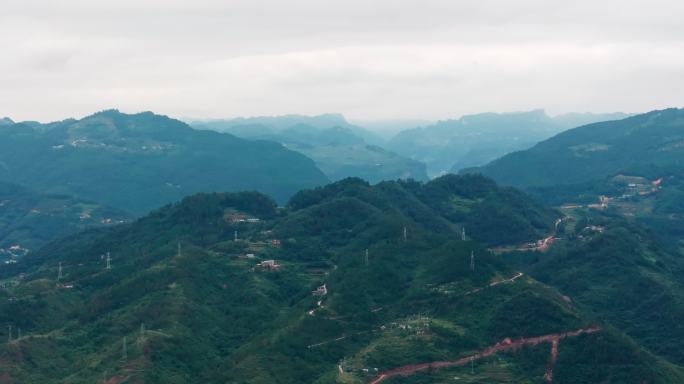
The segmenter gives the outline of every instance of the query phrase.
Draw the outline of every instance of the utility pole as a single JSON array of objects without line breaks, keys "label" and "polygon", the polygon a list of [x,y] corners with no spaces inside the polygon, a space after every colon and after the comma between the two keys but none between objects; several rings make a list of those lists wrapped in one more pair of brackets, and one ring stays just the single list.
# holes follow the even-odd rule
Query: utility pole
[{"label": "utility pole", "polygon": [[475,266],[474,251],[471,250],[470,263],[470,267],[471,271],[473,271],[475,270]]},{"label": "utility pole", "polygon": [[365,266],[368,266],[369,264],[369,251],[367,248],[365,251]]},{"label": "utility pole", "polygon": [[181,242],[179,241],[177,246],[178,252],[178,257],[181,257]]},{"label": "utility pole", "polygon": [[471,366],[471,375],[474,375],[474,358],[472,357],[470,358]]},{"label": "utility pole", "polygon": [[403,231],[403,237],[405,243],[407,240],[407,228],[408,227],[404,226]]},{"label": "utility pole", "polygon": [[123,338],[123,347],[122,356],[124,361],[128,360],[127,359],[127,340],[125,335]]},{"label": "utility pole", "polygon": [[238,232],[236,229],[234,232],[234,241],[237,241],[238,239]]},{"label": "utility pole", "polygon": [[21,328],[18,328],[18,333],[17,340],[21,338]]},{"label": "utility pole", "polygon": [[141,323],[140,328],[140,332],[138,340],[138,344],[142,344],[144,342],[145,328],[144,323]]},{"label": "utility pole", "polygon": [[60,282],[63,276],[62,271],[62,264],[63,263],[59,262],[58,267],[58,274],[57,281]]},{"label": "utility pole", "polygon": [[111,269],[111,261],[110,252],[107,252],[106,257],[106,269]]},{"label": "utility pole", "polygon": [[12,326],[10,325],[8,325],[8,344],[11,343],[12,339]]},{"label": "utility pole", "polygon": [[461,238],[462,241],[466,241],[466,234],[465,227],[462,227]]}]

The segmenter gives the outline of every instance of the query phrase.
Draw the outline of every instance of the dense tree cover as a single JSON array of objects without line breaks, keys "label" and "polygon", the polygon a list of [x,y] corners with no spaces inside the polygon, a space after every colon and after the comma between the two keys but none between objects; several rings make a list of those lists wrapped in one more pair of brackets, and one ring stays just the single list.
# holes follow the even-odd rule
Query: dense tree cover
[{"label": "dense tree cover", "polygon": [[[499,189],[481,176],[449,176],[430,185],[413,182],[384,183],[373,186],[354,178],[296,195],[286,209],[277,209],[273,201],[257,193],[199,194],[162,208],[133,223],[110,228],[92,230],[52,243],[9,269],[3,268],[0,280],[17,284],[0,290],[0,322],[22,329],[22,338],[0,346],[1,380],[25,383],[89,383],[105,379],[135,383],[295,383],[366,382],[379,370],[420,362],[459,358],[501,341],[505,337],[519,338],[572,330],[596,324],[579,309],[565,301],[559,293],[524,275],[512,282],[488,285],[515,275],[504,257],[492,254],[479,242],[459,240],[458,225],[422,199],[436,199],[435,205],[456,199],[458,209],[491,199],[504,211],[519,212],[520,196]],[[643,351],[613,330],[607,330],[562,343],[556,382],[676,382],[684,380],[684,373]],[[477,374],[459,371],[473,382],[494,382],[502,377],[521,382],[540,382],[549,357],[548,346],[538,346],[479,361]],[[274,259],[281,266],[275,270],[259,267],[257,262]],[[418,383],[440,373],[427,372],[405,380]],[[313,297],[311,291],[324,283],[328,289],[326,296]],[[580,364],[581,370],[565,370],[564,363]],[[63,264],[63,278],[56,282],[58,262]],[[236,215],[257,220],[235,221]],[[0,338],[8,339],[7,329],[2,328]],[[340,377],[338,365],[344,366],[345,374]],[[109,252],[111,269],[105,268]]]},{"label": "dense tree cover", "polygon": [[94,203],[77,199],[69,196],[52,194],[42,194],[10,183],[0,182],[0,248],[8,251],[0,253],[0,259],[8,258],[10,254],[9,246],[18,245],[25,249],[34,250],[48,242],[79,231],[89,227],[104,225],[113,225],[130,219],[130,215],[123,211]]},{"label": "dense tree cover", "polygon": [[49,193],[58,193],[70,195],[140,214],[196,192],[257,190],[268,194],[283,202],[298,190],[326,183],[327,179],[311,160],[274,142],[244,140],[228,134],[195,130],[180,121],[148,112],[130,115],[111,110],[98,113],[79,120],[67,120],[50,124],[22,123],[0,126],[0,179]]},{"label": "dense tree cover", "polygon": [[[419,224],[423,228],[439,232],[447,232],[457,236],[461,228],[465,227],[468,236],[491,245],[518,243],[534,240],[544,237],[552,230],[554,221],[560,215],[551,209],[545,208],[520,192],[510,188],[500,188],[493,181],[479,175],[447,175],[423,184],[413,181],[387,182],[372,186],[358,179],[349,179],[323,187],[299,192],[289,201],[289,206],[296,210],[342,198],[359,200],[383,212],[404,217]],[[324,225],[335,225],[329,219]],[[506,232],[499,229],[506,228]]]},{"label": "dense tree cover", "polygon": [[[566,240],[542,257],[531,255],[518,255],[521,265],[537,279],[555,287],[595,316],[621,330],[652,352],[678,364],[684,363],[684,355],[679,347],[679,339],[684,336],[681,319],[684,314],[684,286],[681,279],[684,268],[678,249],[660,243],[654,235],[636,222],[630,222],[616,216],[612,217],[593,213],[580,219],[560,235]],[[604,228],[602,232],[588,229],[588,224]]]}]

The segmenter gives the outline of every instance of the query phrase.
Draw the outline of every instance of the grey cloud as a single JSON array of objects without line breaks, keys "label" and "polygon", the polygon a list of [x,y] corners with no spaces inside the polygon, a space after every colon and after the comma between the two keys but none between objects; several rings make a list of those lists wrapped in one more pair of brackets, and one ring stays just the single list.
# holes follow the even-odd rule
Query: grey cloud
[{"label": "grey cloud", "polygon": [[458,1],[448,0],[357,0],[335,1],[307,0],[194,0],[101,0],[95,1],[5,0],[0,8],[0,114],[19,119],[55,119],[86,114],[97,109],[115,107],[132,111],[149,109],[176,116],[219,117],[260,114],[341,112],[359,119],[404,118],[437,119],[490,110],[499,111],[545,107],[552,112],[585,111],[638,111],[682,104],[681,90],[684,86],[684,3],[676,1],[616,0],[595,1],[501,0]]}]

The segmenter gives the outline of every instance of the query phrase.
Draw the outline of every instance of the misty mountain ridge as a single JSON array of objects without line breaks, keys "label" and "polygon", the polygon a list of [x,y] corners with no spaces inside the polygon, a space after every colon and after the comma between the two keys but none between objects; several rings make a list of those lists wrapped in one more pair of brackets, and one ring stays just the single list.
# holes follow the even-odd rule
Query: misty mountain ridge
[{"label": "misty mountain ridge", "polygon": [[311,116],[294,114],[275,116],[243,117],[239,117],[231,119],[225,119],[189,121],[189,124],[199,128],[216,130],[216,131],[232,133],[237,136],[249,138],[258,138],[271,136],[276,136],[283,131],[290,129],[297,126],[304,127],[308,127],[313,130],[325,130],[335,128],[346,128],[355,135],[363,139],[367,144],[380,145],[385,142],[380,136],[369,130],[359,126],[349,123],[343,115],[338,113],[329,113],[327,114],[315,115]]},{"label": "misty mountain ridge", "polygon": [[539,109],[526,112],[498,113],[484,113],[464,116],[458,119],[441,121],[429,126],[402,131],[388,142],[387,148],[400,154],[426,163],[431,175],[484,164],[510,152],[527,148],[542,140],[571,127],[578,123],[599,121],[627,116],[621,113],[607,114],[575,113],[551,117],[546,114],[544,110]]},{"label": "misty mountain ridge", "polygon": [[313,159],[330,180],[336,181],[349,177],[360,177],[373,183],[385,180],[406,179],[427,180],[427,175],[423,164],[391,152],[375,144],[383,142],[378,136],[363,128],[347,123],[342,115],[332,114],[315,116],[288,115],[284,116],[247,118],[199,122],[193,125],[197,128],[230,133],[239,137],[256,140],[269,140],[278,142]]},{"label": "misty mountain ridge", "polygon": [[637,115],[620,120],[595,123],[571,129],[539,143],[530,149],[509,154],[484,166],[465,171],[483,173],[503,184],[525,188],[574,184],[600,180],[620,174],[653,177],[659,177],[670,171],[684,168],[684,109],[671,108]]}]

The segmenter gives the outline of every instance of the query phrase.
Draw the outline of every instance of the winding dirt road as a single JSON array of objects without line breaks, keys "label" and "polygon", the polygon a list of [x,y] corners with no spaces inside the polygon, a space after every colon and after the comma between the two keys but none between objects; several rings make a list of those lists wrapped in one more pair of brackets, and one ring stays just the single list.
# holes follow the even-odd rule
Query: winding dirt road
[{"label": "winding dirt road", "polygon": [[439,361],[424,363],[407,365],[382,372],[371,381],[370,384],[377,384],[385,379],[396,376],[407,376],[419,371],[466,365],[472,361],[488,357],[500,352],[514,350],[524,346],[533,346],[543,343],[551,343],[551,357],[544,376],[545,382],[552,382],[553,378],[553,369],[557,356],[559,343],[561,339],[572,337],[576,337],[582,334],[589,334],[601,331],[601,327],[596,326],[568,332],[552,334],[528,338],[522,338],[514,340],[507,338],[496,344],[486,348],[475,354],[461,358],[457,360],[445,361]]}]

